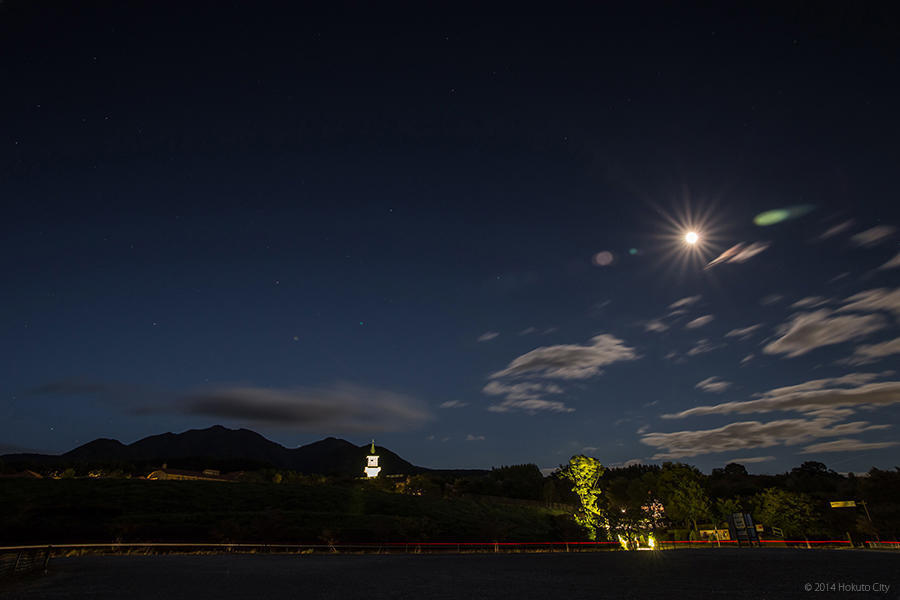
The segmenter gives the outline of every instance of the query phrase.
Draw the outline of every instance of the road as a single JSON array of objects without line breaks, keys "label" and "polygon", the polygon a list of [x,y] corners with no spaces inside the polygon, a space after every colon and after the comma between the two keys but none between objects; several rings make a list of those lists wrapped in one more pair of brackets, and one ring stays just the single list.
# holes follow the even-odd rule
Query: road
[{"label": "road", "polygon": [[118,600],[205,598],[220,600],[256,598],[318,600],[380,600],[389,598],[442,599],[561,599],[570,600],[610,598],[780,598],[863,597],[900,598],[900,553],[853,550],[714,549],[656,552],[622,552],[530,554],[400,555],[221,555],[92,556],[52,559],[49,575],[0,587],[0,600],[71,600],[84,598]]}]

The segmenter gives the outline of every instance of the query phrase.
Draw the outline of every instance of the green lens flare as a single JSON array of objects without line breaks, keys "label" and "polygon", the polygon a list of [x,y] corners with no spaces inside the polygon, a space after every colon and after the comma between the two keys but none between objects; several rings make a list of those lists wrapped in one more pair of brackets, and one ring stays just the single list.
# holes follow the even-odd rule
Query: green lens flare
[{"label": "green lens flare", "polygon": [[800,217],[812,211],[816,207],[808,205],[799,205],[778,209],[770,210],[759,214],[754,217],[754,223],[758,226],[770,226],[788,220]]}]

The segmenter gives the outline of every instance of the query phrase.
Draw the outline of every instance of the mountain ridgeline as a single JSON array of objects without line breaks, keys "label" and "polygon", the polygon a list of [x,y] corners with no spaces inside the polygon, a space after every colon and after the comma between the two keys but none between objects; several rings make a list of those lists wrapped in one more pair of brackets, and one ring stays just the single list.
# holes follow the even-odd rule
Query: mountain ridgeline
[{"label": "mountain ridgeline", "polygon": [[[60,455],[28,454],[8,454],[0,457],[7,464],[26,463],[48,465],[93,464],[135,464],[159,466],[164,463],[183,468],[218,468],[231,466],[237,469],[249,469],[270,467],[314,474],[360,476],[370,445],[357,446],[345,440],[330,437],[310,444],[291,449],[274,442],[253,431],[245,429],[230,429],[217,425],[206,429],[192,430],[177,434],[167,433],[148,437],[127,445],[113,439],[100,438]],[[429,470],[414,465],[384,447],[376,446],[383,474],[418,474]]]}]

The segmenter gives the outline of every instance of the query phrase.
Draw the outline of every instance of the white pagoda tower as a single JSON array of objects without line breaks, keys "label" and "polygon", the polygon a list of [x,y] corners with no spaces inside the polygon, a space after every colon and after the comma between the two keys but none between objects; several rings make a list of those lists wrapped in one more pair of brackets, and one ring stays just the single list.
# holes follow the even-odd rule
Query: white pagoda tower
[{"label": "white pagoda tower", "polygon": [[367,463],[364,472],[367,478],[373,478],[377,477],[381,470],[381,468],[378,464],[379,455],[375,454],[376,450],[375,449],[374,438],[371,444],[369,455],[367,457]]}]

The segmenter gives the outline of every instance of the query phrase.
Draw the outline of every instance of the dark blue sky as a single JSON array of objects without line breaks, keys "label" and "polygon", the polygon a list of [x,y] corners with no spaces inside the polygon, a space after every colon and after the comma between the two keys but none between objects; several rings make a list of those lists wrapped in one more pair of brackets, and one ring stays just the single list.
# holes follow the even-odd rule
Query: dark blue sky
[{"label": "dark blue sky", "polygon": [[[156,433],[220,424],[252,428],[289,447],[335,434],[361,444],[373,436],[414,463],[437,467],[476,467],[527,462],[550,468],[583,451],[611,464],[682,459],[706,470],[737,458],[757,471],[780,471],[812,458],[844,472],[898,464],[900,414],[900,299],[897,225],[900,221],[897,15],[888,7],[841,8],[780,4],[770,9],[608,4],[602,13],[564,10],[539,14],[340,10],[327,14],[302,13],[290,4],[4,2],[0,7],[0,195],[3,199],[0,316],[0,443],[58,453],[100,436],[129,442]],[[753,222],[763,211],[794,208],[771,226]],[[682,241],[690,228],[701,235],[696,248]]]}]

